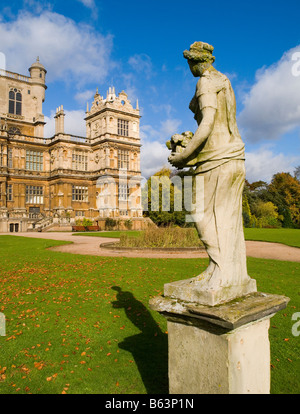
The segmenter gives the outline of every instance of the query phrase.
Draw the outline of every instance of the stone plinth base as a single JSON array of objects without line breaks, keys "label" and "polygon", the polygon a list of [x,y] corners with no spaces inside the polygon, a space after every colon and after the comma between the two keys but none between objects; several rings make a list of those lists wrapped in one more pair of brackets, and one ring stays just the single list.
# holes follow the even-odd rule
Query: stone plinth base
[{"label": "stone plinth base", "polygon": [[217,289],[210,289],[204,288],[202,283],[195,278],[188,279],[170,283],[164,285],[164,295],[166,296],[188,301],[198,303],[214,306],[220,303],[229,301],[237,297],[240,297],[257,291],[255,280],[250,278],[245,284],[227,287],[220,287]]},{"label": "stone plinth base", "polygon": [[162,296],[151,299],[150,307],[164,315],[168,321],[169,355],[169,393],[174,394],[245,394],[249,393],[260,394],[269,393],[270,387],[270,347],[268,335],[269,320],[276,312],[286,307],[289,299],[283,296],[273,295],[256,292],[217,306],[206,306]]}]

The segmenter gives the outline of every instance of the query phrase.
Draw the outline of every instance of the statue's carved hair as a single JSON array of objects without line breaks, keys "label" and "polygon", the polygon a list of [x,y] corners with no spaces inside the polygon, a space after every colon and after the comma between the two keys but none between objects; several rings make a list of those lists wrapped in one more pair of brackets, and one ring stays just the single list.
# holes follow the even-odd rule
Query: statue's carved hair
[{"label": "statue's carved hair", "polygon": [[191,60],[197,62],[208,62],[212,63],[215,61],[215,57],[212,54],[214,47],[204,42],[194,42],[190,47],[190,49],[183,52],[183,55],[186,59]]}]

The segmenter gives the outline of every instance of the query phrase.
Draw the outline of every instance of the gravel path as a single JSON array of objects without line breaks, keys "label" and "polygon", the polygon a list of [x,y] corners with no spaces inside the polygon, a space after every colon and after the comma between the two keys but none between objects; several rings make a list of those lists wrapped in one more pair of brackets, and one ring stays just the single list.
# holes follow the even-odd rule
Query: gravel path
[{"label": "gravel path", "polygon": [[[88,236],[73,236],[71,232],[47,232],[43,233],[9,233],[11,235],[38,238],[67,241],[74,242],[71,244],[52,248],[52,250],[77,254],[104,256],[136,257],[159,258],[190,258],[207,257],[205,250],[197,251],[174,252],[138,250],[132,251],[111,250],[100,248],[100,244],[111,241],[116,241],[119,239],[112,239]],[[247,256],[252,257],[300,262],[300,248],[292,247],[277,243],[272,243],[253,241],[246,241],[246,248]],[[7,235],[8,233],[1,233],[3,234]]]}]

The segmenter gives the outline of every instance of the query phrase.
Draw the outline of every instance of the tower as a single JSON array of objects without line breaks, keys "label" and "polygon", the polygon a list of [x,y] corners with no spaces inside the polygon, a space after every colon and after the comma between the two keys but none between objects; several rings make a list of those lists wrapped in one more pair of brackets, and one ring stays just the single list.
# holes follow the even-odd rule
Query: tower
[{"label": "tower", "polygon": [[[140,180],[141,182],[140,161],[140,146],[139,125],[140,117],[138,107],[134,108],[128,98],[127,94],[123,91],[117,95],[114,87],[109,87],[105,98],[99,94],[97,88],[91,108],[87,104],[86,119],[86,124],[87,138],[94,149],[95,171],[98,171],[98,181],[99,196],[97,202],[100,217],[109,217],[124,218],[128,219],[142,217]],[[111,177],[109,191],[105,182],[107,176]],[[108,195],[109,202],[106,201]]]},{"label": "tower", "polygon": [[30,82],[32,86],[31,91],[32,98],[34,102],[35,115],[33,119],[35,123],[35,133],[34,135],[43,137],[44,133],[44,116],[42,112],[42,104],[45,100],[45,91],[47,87],[45,83],[47,70],[45,68],[40,62],[38,56],[36,62],[33,63],[29,69],[30,77]]},{"label": "tower", "polygon": [[45,91],[47,88],[45,81],[47,71],[37,57],[37,61],[29,67],[30,76],[26,76],[16,73],[1,69],[0,76],[0,117],[2,126],[6,128],[10,135],[22,134],[31,136],[44,137],[44,116],[42,110],[42,105],[45,99]]}]

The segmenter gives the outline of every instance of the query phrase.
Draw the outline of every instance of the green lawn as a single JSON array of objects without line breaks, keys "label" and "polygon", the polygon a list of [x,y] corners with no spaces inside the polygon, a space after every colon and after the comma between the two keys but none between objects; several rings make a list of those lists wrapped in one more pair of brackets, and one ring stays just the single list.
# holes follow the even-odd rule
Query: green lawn
[{"label": "green lawn", "polygon": [[[62,244],[56,241],[12,236],[0,236],[1,261],[0,266],[0,311],[6,315],[6,336],[0,337],[0,394],[29,393],[59,394],[64,393],[99,394],[168,393],[167,368],[167,344],[166,321],[161,315],[150,310],[148,306],[149,298],[162,293],[164,283],[194,276],[204,270],[207,265],[207,259],[156,259],[100,257],[67,254],[46,250],[47,247]],[[300,337],[292,336],[292,315],[300,310],[300,296],[299,285],[300,263],[284,262],[249,258],[248,263],[249,274],[257,280],[259,291],[287,295],[291,300],[287,308],[274,316],[271,320],[270,334],[272,362],[272,393],[300,393],[300,370],[299,351]]]},{"label": "green lawn", "polygon": [[244,228],[245,240],[250,240],[271,242],[275,242],[285,244],[294,247],[300,247],[300,229],[293,229],[281,228],[277,229],[263,228]]},{"label": "green lawn", "polygon": [[[275,242],[285,244],[294,247],[300,247],[300,229],[288,229],[282,228],[278,229],[252,228],[244,228],[245,240],[251,240],[271,242]],[[94,232],[78,233],[74,233],[74,235],[79,235],[99,237],[104,237],[119,238],[122,231],[109,231],[105,232]],[[132,236],[137,236],[141,233],[138,231],[125,231]]]}]

